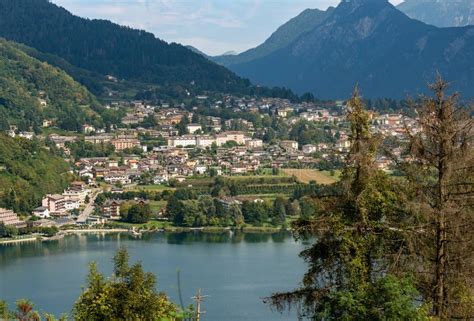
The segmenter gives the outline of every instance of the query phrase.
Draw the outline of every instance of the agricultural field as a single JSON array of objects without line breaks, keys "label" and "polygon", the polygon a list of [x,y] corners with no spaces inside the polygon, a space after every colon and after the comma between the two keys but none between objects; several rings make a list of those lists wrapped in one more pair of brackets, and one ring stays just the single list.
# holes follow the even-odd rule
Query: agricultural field
[{"label": "agricultural field", "polygon": [[333,177],[328,172],[324,172],[312,169],[281,169],[286,175],[291,176],[295,176],[298,181],[302,183],[308,183],[314,181],[319,184],[328,185],[337,182],[338,178],[337,172]]}]

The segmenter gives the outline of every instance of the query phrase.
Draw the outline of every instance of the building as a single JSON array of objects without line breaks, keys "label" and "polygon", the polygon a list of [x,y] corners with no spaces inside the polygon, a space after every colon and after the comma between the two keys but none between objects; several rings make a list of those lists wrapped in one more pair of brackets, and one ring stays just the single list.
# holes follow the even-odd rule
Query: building
[{"label": "building", "polygon": [[48,194],[43,198],[42,203],[42,207],[46,207],[49,211],[51,216],[63,216],[67,215],[66,206],[66,199],[64,196],[56,194]]},{"label": "building", "polygon": [[202,130],[202,128],[200,124],[190,123],[192,124],[188,124],[186,127],[189,134],[193,134],[199,130]]},{"label": "building", "polygon": [[318,150],[317,146],[310,144],[305,144],[307,145],[303,145],[302,148],[303,153],[308,154],[310,154],[316,152]]},{"label": "building", "polygon": [[48,208],[46,207],[40,206],[42,207],[35,208],[32,213],[35,216],[41,218],[48,218],[50,217],[50,213]]},{"label": "building", "polygon": [[114,146],[116,151],[118,151],[126,149],[130,149],[136,147],[140,147],[140,143],[139,140],[133,137],[120,137],[113,139],[111,142],[113,146]]},{"label": "building", "polygon": [[121,201],[117,200],[107,200],[102,206],[101,208],[101,212],[103,216],[114,219],[119,218],[120,218],[120,209]]},{"label": "building", "polygon": [[246,146],[251,149],[262,148],[263,146],[263,141],[260,139],[251,139],[246,141]]},{"label": "building", "polygon": [[182,136],[170,137],[168,140],[168,146],[172,147],[176,147],[180,146],[181,147],[192,146],[196,146],[196,137],[191,135],[186,135]]},{"label": "building", "polygon": [[210,136],[197,136],[196,139],[196,147],[205,149],[203,148],[211,147],[213,143],[217,142],[216,141],[215,138],[214,138]]},{"label": "building", "polygon": [[280,142],[280,147],[281,147],[287,151],[294,151],[298,150],[298,142],[290,140],[284,140]]},{"label": "building", "polygon": [[6,226],[12,226],[17,228],[21,228],[26,227],[26,223],[22,221],[18,218],[18,215],[11,210],[6,209],[4,208],[0,208],[0,223],[2,223]]},{"label": "building", "polygon": [[116,173],[111,173],[104,176],[104,181],[109,184],[115,185],[116,184],[126,185],[131,183],[131,181],[128,175],[124,174]]},{"label": "building", "polygon": [[221,146],[230,141],[234,141],[238,144],[240,145],[245,144],[245,135],[243,132],[237,131],[227,131],[216,135],[216,142],[217,146]]}]

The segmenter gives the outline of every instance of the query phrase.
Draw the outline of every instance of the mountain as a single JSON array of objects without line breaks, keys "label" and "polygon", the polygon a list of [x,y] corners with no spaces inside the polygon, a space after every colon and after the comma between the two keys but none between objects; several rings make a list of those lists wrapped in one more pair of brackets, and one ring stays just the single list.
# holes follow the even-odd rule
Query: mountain
[{"label": "mountain", "polygon": [[265,56],[277,50],[285,47],[289,45],[301,35],[311,30],[318,25],[331,13],[334,8],[333,7],[329,7],[326,12],[318,9],[306,9],[296,17],[290,20],[286,23],[278,28],[264,43],[255,48],[246,51],[238,55],[223,55],[210,58],[214,61],[225,66],[242,63],[257,59]]},{"label": "mountain", "polygon": [[186,45],[185,47],[190,50],[198,54],[207,58],[209,57],[209,56],[200,50],[195,47],[194,47],[190,45]]},{"label": "mountain", "polygon": [[368,97],[381,97],[402,98],[409,94],[415,95],[426,90],[426,84],[433,80],[437,70],[448,80],[453,82],[453,87],[467,96],[474,96],[474,27],[450,28],[441,29],[410,18],[398,10],[386,0],[344,0],[332,11],[324,15],[320,22],[310,30],[300,35],[288,45],[248,60],[243,54],[233,57],[231,62],[226,62],[227,66],[236,73],[258,84],[284,86],[299,93],[310,92],[321,98],[345,98],[350,94],[355,84],[359,82],[362,92]]},{"label": "mountain", "polygon": [[406,0],[396,7],[398,9],[406,14],[410,17],[438,27],[457,27],[470,25],[474,25],[474,0]]},{"label": "mountain", "polygon": [[0,36],[27,45],[47,54],[51,54],[62,58],[74,66],[84,70],[102,75],[110,75],[120,79],[147,84],[188,84],[193,83],[200,88],[208,90],[231,91],[239,90],[248,86],[248,81],[241,79],[225,68],[214,63],[179,44],[165,42],[157,38],[152,34],[141,30],[137,30],[115,24],[105,20],[91,20],[78,17],[73,15],[64,9],[46,0],[0,0]]},{"label": "mountain", "polygon": [[42,124],[43,119],[56,120],[59,127],[68,130],[80,130],[83,123],[87,122],[98,125],[103,123],[99,113],[103,109],[95,98],[87,89],[76,82],[68,75],[61,70],[46,63],[41,62],[22,51],[20,46],[14,43],[0,39],[0,130],[7,130],[10,125],[15,125],[21,130],[38,129]]},{"label": "mountain", "polygon": [[55,193],[62,192],[67,185],[68,177],[67,178],[68,165],[62,158],[57,156],[51,151],[45,148],[42,142],[34,140],[32,141],[20,138],[12,138],[0,133],[0,207],[6,207],[14,210],[17,212],[27,214],[34,208],[40,204],[42,196],[48,193]]}]

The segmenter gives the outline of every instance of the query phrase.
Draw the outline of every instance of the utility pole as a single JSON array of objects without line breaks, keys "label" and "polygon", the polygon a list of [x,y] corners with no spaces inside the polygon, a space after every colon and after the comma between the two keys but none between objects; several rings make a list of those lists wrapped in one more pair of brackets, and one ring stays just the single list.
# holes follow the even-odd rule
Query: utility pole
[{"label": "utility pole", "polygon": [[210,296],[205,295],[201,295],[201,289],[198,289],[197,295],[191,298],[192,299],[196,302],[196,321],[200,321],[201,319],[201,314],[204,314],[205,312],[206,311],[201,311],[201,303],[204,302],[204,299]]}]

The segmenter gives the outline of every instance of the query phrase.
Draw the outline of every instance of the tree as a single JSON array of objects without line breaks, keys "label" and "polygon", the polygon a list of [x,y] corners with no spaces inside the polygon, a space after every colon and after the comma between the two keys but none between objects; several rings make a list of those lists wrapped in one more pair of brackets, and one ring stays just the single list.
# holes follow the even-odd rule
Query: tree
[{"label": "tree", "polygon": [[457,94],[447,95],[448,84],[439,76],[430,87],[433,92],[433,97],[422,97],[419,103],[415,105],[418,115],[418,127],[421,131],[417,133],[408,132],[410,139],[410,151],[415,161],[405,165],[405,171],[415,195],[413,199],[413,212],[416,216],[418,225],[410,236],[411,244],[416,244],[411,253],[417,261],[415,268],[411,263],[413,258],[408,259],[406,269],[420,272],[417,277],[422,295],[433,304],[432,315],[441,320],[474,318],[474,239],[472,231],[474,227],[474,214],[472,210],[472,198],[474,194],[474,153],[472,148],[473,120],[467,108],[459,105]]},{"label": "tree", "polygon": [[299,317],[315,320],[426,320],[425,310],[416,306],[414,301],[419,296],[410,279],[396,276],[391,269],[392,262],[390,253],[399,247],[399,230],[391,227],[399,215],[403,204],[396,189],[397,185],[386,175],[375,168],[375,160],[378,138],[372,136],[369,130],[369,118],[356,87],[352,97],[348,102],[348,118],[351,124],[351,148],[347,157],[338,194],[320,199],[321,208],[318,208],[317,215],[304,216],[293,225],[295,237],[300,238],[315,237],[314,244],[300,254],[310,266],[303,279],[301,287],[291,292],[275,294],[266,300],[281,310],[297,305]]},{"label": "tree", "polygon": [[183,115],[179,123],[178,122],[177,127],[179,134],[179,135],[183,135],[188,134],[188,132],[187,125],[189,124],[189,120],[188,115]]},{"label": "tree", "polygon": [[151,321],[176,318],[177,314],[177,309],[175,305],[169,301],[164,293],[157,292],[156,287],[156,277],[151,273],[144,272],[140,262],[130,266],[128,253],[124,248],[120,248],[117,252],[114,258],[114,273],[112,279],[107,279],[97,271],[97,266],[93,263],[91,264],[86,287],[74,305],[73,314],[76,321],[121,320],[147,320]]},{"label": "tree", "polygon": [[274,201],[273,206],[273,210],[272,221],[273,225],[278,226],[284,224],[286,219],[286,201],[285,199],[281,197],[277,197]]},{"label": "tree", "polygon": [[126,216],[126,221],[130,223],[139,224],[146,223],[150,220],[152,213],[150,205],[146,203],[142,204],[143,203],[139,203],[137,204],[133,204],[129,209]]}]

